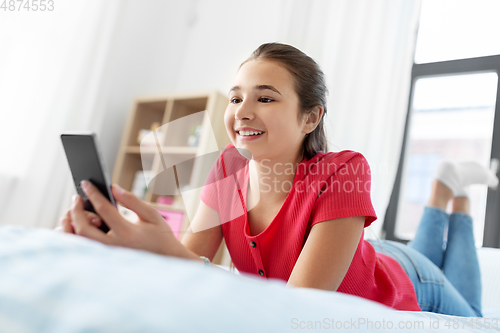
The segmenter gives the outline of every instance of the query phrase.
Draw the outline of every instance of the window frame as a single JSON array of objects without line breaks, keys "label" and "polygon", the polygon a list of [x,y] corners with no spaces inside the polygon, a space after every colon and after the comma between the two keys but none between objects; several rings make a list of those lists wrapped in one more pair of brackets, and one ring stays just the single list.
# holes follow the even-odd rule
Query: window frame
[{"label": "window frame", "polygon": [[[413,100],[415,83],[419,78],[449,75],[472,74],[484,72],[496,72],[498,79],[496,98],[491,151],[490,160],[495,159],[500,160],[500,55],[479,57],[429,63],[413,64],[411,76],[411,84],[401,152],[396,177],[388,206],[386,212],[382,229],[383,235],[385,239],[406,243],[411,240],[398,238],[395,234],[396,220],[397,216],[399,201],[403,168],[406,150]],[[495,190],[488,188],[483,237],[483,247],[487,247],[500,248],[500,186]]]}]

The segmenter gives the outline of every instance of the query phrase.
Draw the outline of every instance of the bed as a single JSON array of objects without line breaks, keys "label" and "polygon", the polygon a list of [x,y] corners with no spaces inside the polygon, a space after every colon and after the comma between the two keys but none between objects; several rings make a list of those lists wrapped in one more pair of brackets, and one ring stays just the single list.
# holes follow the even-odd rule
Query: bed
[{"label": "bed", "polygon": [[206,267],[200,263],[152,254],[144,251],[107,246],[81,237],[45,229],[13,226],[1,226],[0,234],[0,332],[217,332],[288,332],[329,330],[370,332],[397,331],[448,332],[452,331],[475,332],[500,332],[500,287],[496,277],[500,272],[500,250],[484,248],[478,251],[483,275],[483,310],[485,318],[465,318],[421,312],[396,311],[377,303],[351,295],[304,288],[286,288],[283,281],[270,279],[266,281],[244,274],[237,275],[215,267]]}]

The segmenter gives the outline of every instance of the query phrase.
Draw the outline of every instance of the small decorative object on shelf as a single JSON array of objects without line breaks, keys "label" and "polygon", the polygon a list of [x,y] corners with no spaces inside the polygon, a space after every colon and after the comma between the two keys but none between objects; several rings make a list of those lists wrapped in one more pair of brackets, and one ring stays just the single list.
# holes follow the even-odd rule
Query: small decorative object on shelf
[{"label": "small decorative object on shelf", "polygon": [[197,147],[199,143],[200,135],[201,137],[202,126],[200,125],[195,125],[197,126],[193,126],[191,130],[191,134],[188,139],[188,146],[193,147]]},{"label": "small decorative object on shelf", "polygon": [[[151,146],[156,146],[156,141],[154,137],[155,136],[148,136],[151,132],[155,131],[160,127],[160,123],[158,122],[153,122],[149,130],[147,129],[140,129],[138,135],[137,140],[137,144]],[[156,134],[159,141],[159,142],[163,142],[163,133],[157,130]]]},{"label": "small decorative object on shelf", "polygon": [[172,211],[157,209],[158,211],[163,217],[172,230],[172,231],[177,239],[180,239],[180,231],[181,233],[183,223],[184,215],[182,212]]},{"label": "small decorative object on shelf", "polygon": [[146,179],[147,173],[151,174],[151,171],[147,171],[138,170],[135,174],[131,192],[139,198],[141,199],[145,199],[145,197],[147,190]]},{"label": "small decorative object on shelf", "polygon": [[169,205],[173,204],[173,203],[175,199],[173,196],[159,196],[156,202],[163,205]]},{"label": "small decorative object on shelf", "polygon": [[123,217],[128,221],[132,223],[137,223],[139,220],[139,218],[137,214],[131,210],[128,209],[120,205],[117,205],[118,210],[122,217]]}]

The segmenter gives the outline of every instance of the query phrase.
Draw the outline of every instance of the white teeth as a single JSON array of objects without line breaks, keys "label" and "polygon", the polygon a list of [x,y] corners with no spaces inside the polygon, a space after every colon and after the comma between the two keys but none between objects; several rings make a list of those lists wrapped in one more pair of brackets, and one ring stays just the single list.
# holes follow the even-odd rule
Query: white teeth
[{"label": "white teeth", "polygon": [[252,131],[239,131],[239,135],[245,136],[256,135],[262,134],[265,132],[259,131],[258,132]]}]

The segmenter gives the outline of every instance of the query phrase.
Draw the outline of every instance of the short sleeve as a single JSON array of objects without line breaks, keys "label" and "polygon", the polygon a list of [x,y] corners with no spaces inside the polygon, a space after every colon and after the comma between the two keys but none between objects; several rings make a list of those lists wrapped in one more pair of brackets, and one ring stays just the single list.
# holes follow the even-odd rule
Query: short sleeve
[{"label": "short sleeve", "polygon": [[213,165],[210,171],[203,187],[200,194],[200,199],[208,206],[218,212],[219,212],[218,194],[217,185],[217,181],[223,178],[223,173],[221,164],[221,155]]},{"label": "short sleeve", "polygon": [[359,216],[365,216],[365,223],[364,227],[368,227],[377,217],[371,201],[371,173],[370,168],[366,160],[362,154],[353,152],[352,157],[338,168],[321,186],[320,193],[317,198],[314,205],[311,216],[311,226],[317,223],[339,218]]},{"label": "short sleeve", "polygon": [[245,212],[241,189],[246,178],[246,168],[248,164],[248,160],[240,154],[240,152],[233,146],[228,146],[223,151],[215,162],[208,175],[200,194],[200,198],[205,204],[219,213],[221,223],[226,223],[244,215]]}]

